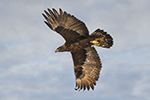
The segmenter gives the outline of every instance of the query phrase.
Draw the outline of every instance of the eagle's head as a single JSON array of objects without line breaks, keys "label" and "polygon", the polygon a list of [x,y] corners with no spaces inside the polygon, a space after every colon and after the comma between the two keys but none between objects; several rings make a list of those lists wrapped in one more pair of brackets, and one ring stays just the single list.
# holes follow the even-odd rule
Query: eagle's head
[{"label": "eagle's head", "polygon": [[67,51],[66,48],[66,46],[64,45],[59,47],[55,50],[55,54],[57,52],[62,52]]}]

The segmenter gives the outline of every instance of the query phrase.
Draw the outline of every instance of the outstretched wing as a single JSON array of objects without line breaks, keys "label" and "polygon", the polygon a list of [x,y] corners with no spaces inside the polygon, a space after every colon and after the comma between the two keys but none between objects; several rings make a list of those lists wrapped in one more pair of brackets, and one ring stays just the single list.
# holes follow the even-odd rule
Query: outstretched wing
[{"label": "outstretched wing", "polygon": [[96,81],[98,81],[99,76],[102,65],[101,64],[100,59],[94,47],[88,47],[84,49],[79,51],[73,52],[71,52],[73,58],[74,64],[74,68],[76,79],[76,90],[79,90],[77,89],[81,90],[81,89],[85,90],[87,88],[89,91],[90,87],[94,90],[94,85],[96,85]]},{"label": "outstretched wing", "polygon": [[44,10],[45,14],[42,13],[42,14],[47,21],[44,22],[49,26],[49,28],[59,33],[67,42],[72,41],[72,42],[76,40],[79,36],[88,36],[89,34],[88,30],[84,23],[72,15],[68,14],[64,11],[64,12],[60,9],[59,8],[60,14],[53,8],[52,10],[48,9],[48,13],[46,10]]}]

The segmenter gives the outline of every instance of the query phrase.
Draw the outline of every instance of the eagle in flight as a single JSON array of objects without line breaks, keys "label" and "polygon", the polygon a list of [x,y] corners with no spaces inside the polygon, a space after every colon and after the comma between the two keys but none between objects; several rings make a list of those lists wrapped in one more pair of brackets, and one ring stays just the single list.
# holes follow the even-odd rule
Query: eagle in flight
[{"label": "eagle in flight", "polygon": [[57,32],[59,34],[64,38],[66,42],[61,46],[57,48],[55,52],[65,52],[63,51],[71,52],[74,64],[74,69],[76,81],[76,85],[75,90],[88,90],[91,88],[93,91],[94,89],[94,85],[96,85],[96,81],[98,81],[99,76],[102,65],[99,57],[94,47],[92,46],[94,45],[106,48],[110,48],[113,44],[113,38],[106,32],[100,29],[95,30],[90,36],[89,33],[89,32],[85,24],[81,21],[72,15],[69,14],[65,11],[61,11],[63,10],[59,9],[59,14],[53,7],[51,11],[48,7],[47,11],[45,10],[44,9],[45,15],[43,12],[42,14],[46,20],[47,21],[44,21],[48,27],[52,30]]}]

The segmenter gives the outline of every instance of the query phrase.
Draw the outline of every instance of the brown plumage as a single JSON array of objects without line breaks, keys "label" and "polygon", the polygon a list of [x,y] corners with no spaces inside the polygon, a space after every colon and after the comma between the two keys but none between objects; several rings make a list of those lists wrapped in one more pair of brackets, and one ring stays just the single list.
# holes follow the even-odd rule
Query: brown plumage
[{"label": "brown plumage", "polygon": [[64,11],[64,12],[60,9],[59,8],[59,13],[54,9],[50,10],[49,8],[48,11],[44,10],[45,14],[42,14],[46,20],[47,21],[43,21],[49,26],[49,28],[55,31],[61,35],[66,41],[64,45],[56,49],[56,52],[61,52],[66,51],[71,52],[74,64],[74,68],[76,80],[76,86],[75,90],[79,90],[83,89],[84,90],[87,88],[88,91],[90,88],[94,90],[94,85],[96,85],[96,81],[98,81],[99,76],[102,65],[99,57],[95,49],[92,45],[100,46],[106,48],[110,48],[113,44],[113,40],[111,36],[102,30],[98,29],[90,35],[88,30],[84,23],[72,15],[69,14]]}]

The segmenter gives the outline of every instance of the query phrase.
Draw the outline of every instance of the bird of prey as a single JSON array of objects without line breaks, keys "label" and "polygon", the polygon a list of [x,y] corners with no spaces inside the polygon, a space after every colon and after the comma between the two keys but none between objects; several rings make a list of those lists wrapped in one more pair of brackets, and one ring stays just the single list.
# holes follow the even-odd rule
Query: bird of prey
[{"label": "bird of prey", "polygon": [[71,53],[74,64],[74,69],[76,81],[76,85],[75,90],[88,90],[91,88],[93,91],[94,89],[94,85],[96,85],[96,81],[98,81],[99,76],[102,65],[99,57],[93,45],[94,45],[106,48],[110,48],[113,44],[113,38],[106,32],[100,29],[95,30],[90,36],[89,33],[89,32],[86,26],[83,22],[72,15],[64,11],[60,8],[58,13],[54,8],[50,9],[48,7],[47,12],[45,9],[44,12],[42,14],[46,20],[47,21],[44,21],[48,27],[52,30],[57,32],[59,34],[64,38],[66,42],[61,46],[57,48],[55,52],[62,52],[66,51]]}]

